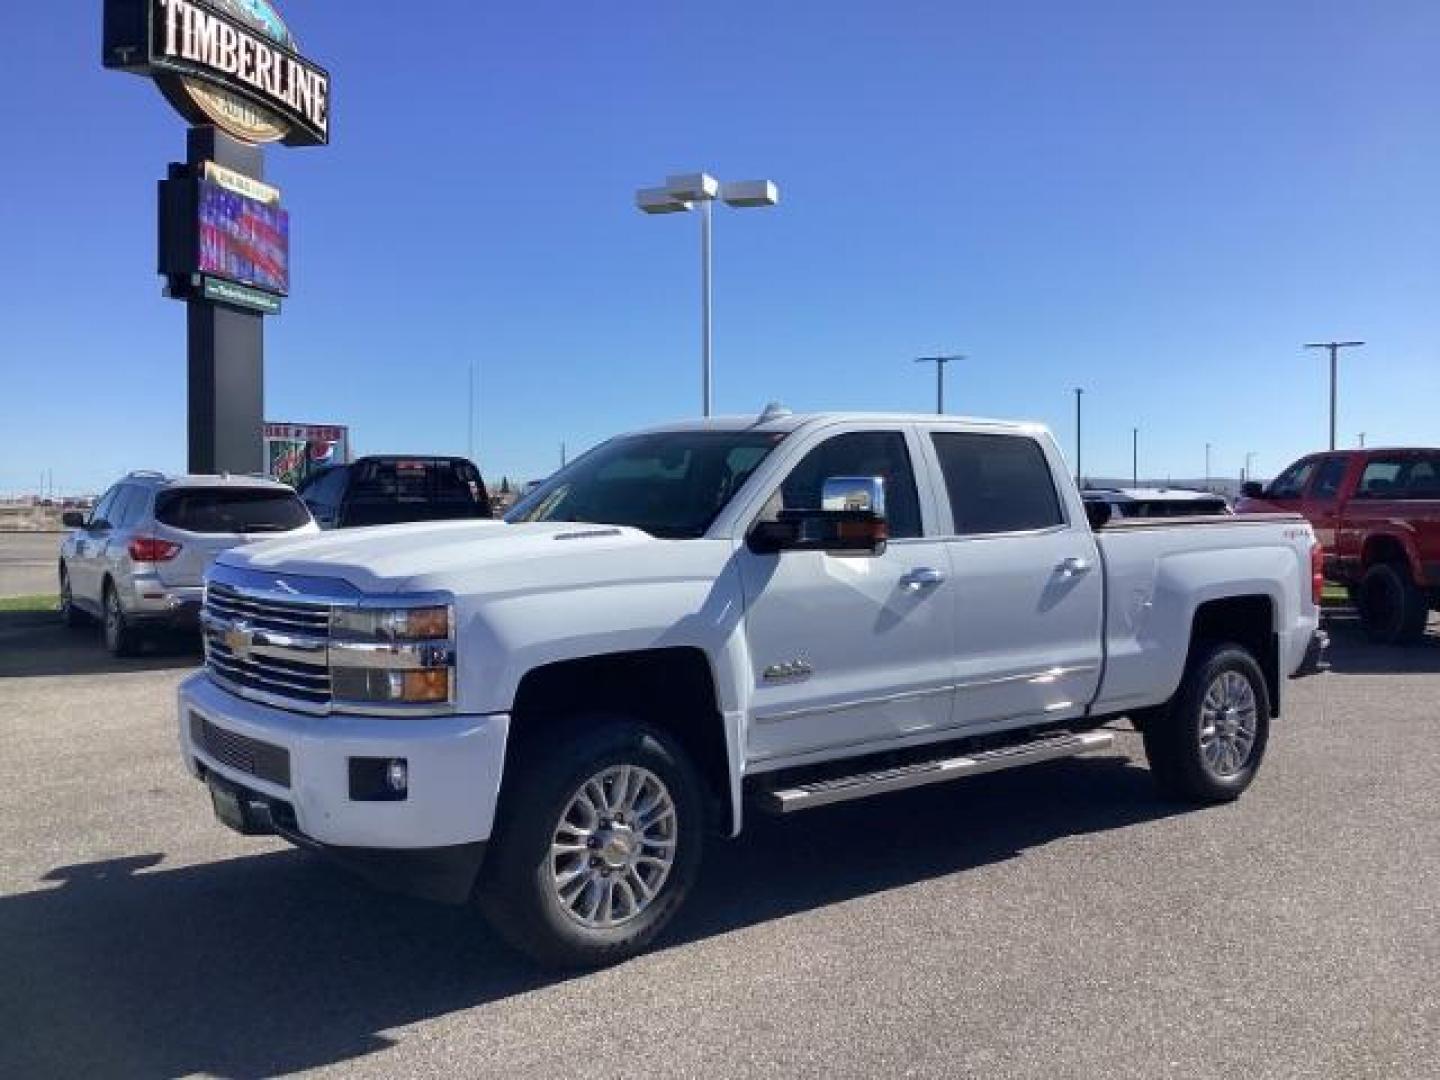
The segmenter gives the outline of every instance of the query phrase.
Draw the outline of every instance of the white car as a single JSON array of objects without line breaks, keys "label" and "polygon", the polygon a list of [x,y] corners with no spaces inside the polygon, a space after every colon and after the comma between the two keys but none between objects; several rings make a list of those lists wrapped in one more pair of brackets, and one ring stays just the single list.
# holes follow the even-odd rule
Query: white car
[{"label": "white car", "polygon": [[1141,726],[1155,778],[1168,793],[1206,802],[1236,798],[1257,774],[1287,678],[1300,671],[1318,634],[1319,551],[1308,523],[1294,515],[1199,522],[1124,520],[1094,531],[1051,435],[1037,425],[910,415],[791,415],[768,409],[765,415],[677,424],[611,439],[553,476],[500,522],[436,522],[282,540],[222,554],[210,575],[206,611],[207,667],[180,685],[178,719],[185,764],[209,785],[216,814],[241,832],[276,833],[430,897],[478,900],[507,938],[547,963],[604,964],[643,949],[678,910],[695,877],[707,835],[737,835],[750,808],[787,813],[902,788],[1102,750],[1113,738],[1101,725],[1124,714]]},{"label": "white car", "polygon": [[147,631],[195,625],[204,593],[203,576],[216,556],[226,549],[283,534],[311,534],[320,531],[293,490],[277,481],[256,477],[194,475],[170,477],[155,471],[132,472],[106,491],[89,512],[65,512],[64,523],[73,530],[62,543],[58,568],[61,614],[67,625],[78,626],[93,618],[101,621],[106,645],[117,656],[137,652]]}]

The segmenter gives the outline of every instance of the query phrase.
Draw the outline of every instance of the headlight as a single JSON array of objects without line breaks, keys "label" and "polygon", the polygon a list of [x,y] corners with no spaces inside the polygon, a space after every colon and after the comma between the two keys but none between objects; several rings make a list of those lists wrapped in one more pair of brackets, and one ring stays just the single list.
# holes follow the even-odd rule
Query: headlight
[{"label": "headlight", "polygon": [[332,698],[337,701],[357,703],[444,704],[454,700],[455,656],[452,607],[444,605],[390,609],[344,608],[332,611],[329,649]]},{"label": "headlight", "polygon": [[332,633],[337,636],[374,641],[410,641],[448,638],[451,633],[451,608],[447,606],[420,607],[390,609],[340,608],[332,613]]}]

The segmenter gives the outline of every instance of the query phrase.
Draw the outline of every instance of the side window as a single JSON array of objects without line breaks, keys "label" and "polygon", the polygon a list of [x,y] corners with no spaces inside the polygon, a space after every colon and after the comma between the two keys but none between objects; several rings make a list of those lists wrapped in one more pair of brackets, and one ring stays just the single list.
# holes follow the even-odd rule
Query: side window
[{"label": "side window", "polygon": [[880,476],[885,482],[886,515],[891,539],[919,537],[922,531],[917,487],[904,435],[897,431],[864,431],[833,436],[812,449],[793,469],[767,507],[767,515],[782,509],[813,509],[821,507],[821,490],[825,479],[837,476]]},{"label": "side window", "polygon": [[1035,530],[1063,525],[1065,521],[1050,466],[1038,442],[1026,436],[936,432],[931,435],[938,455],[958,535],[978,535]]},{"label": "side window", "polygon": [[118,529],[127,527],[133,520],[136,498],[139,492],[133,485],[122,485],[117,488],[117,494],[107,518],[112,527]]},{"label": "side window", "polygon": [[1267,496],[1274,499],[1290,499],[1299,498],[1303,493],[1316,467],[1316,460],[1308,460],[1294,464],[1273,481],[1268,490]]},{"label": "side window", "polygon": [[121,488],[117,485],[108,490],[95,505],[88,520],[91,525],[101,522],[110,522],[110,516]]},{"label": "side window", "polygon": [[1440,499],[1440,456],[1416,459],[1412,464],[1407,476],[1404,497],[1411,499]]},{"label": "side window", "polygon": [[1346,471],[1348,459],[1341,457],[1324,458],[1319,466],[1314,483],[1311,489],[1311,498],[1322,500],[1333,500],[1338,492]]},{"label": "side window", "polygon": [[1406,463],[1393,459],[1373,459],[1366,465],[1357,488],[1357,495],[1368,498],[1396,498],[1401,485],[1401,474]]}]

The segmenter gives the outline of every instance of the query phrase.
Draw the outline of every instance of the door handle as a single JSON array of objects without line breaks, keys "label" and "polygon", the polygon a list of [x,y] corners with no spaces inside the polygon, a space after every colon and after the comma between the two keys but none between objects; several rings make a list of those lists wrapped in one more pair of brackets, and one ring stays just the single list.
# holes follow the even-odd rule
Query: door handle
[{"label": "door handle", "polygon": [[1081,557],[1072,556],[1061,561],[1055,568],[1056,572],[1064,577],[1074,577],[1088,572],[1091,568],[1090,561]]},{"label": "door handle", "polygon": [[912,590],[916,590],[940,584],[945,580],[945,574],[940,570],[928,567],[919,567],[911,570],[901,577],[900,581],[903,586]]}]

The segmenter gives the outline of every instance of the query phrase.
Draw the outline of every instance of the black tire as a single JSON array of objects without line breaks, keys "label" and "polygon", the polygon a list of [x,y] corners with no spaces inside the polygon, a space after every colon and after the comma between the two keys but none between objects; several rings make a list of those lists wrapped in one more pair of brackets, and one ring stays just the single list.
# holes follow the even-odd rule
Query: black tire
[{"label": "black tire", "polygon": [[[1234,643],[1199,643],[1194,649],[1179,689],[1167,708],[1148,717],[1143,732],[1144,745],[1154,779],[1164,795],[1184,800],[1211,803],[1230,801],[1239,796],[1254,780],[1264,756],[1270,727],[1271,705],[1264,675],[1250,651]],[[1233,678],[1237,676],[1246,684],[1253,707],[1252,730],[1244,753],[1223,749],[1208,752],[1202,742],[1212,723],[1207,698],[1229,676],[1228,684],[1239,689]],[[1244,709],[1235,714],[1223,713],[1220,719],[1244,732]],[[1212,731],[1208,739],[1232,746],[1238,746],[1240,737]],[[1232,755],[1218,765],[1210,754]]]},{"label": "black tire", "polygon": [[107,580],[103,592],[103,617],[102,621],[104,640],[107,649],[117,658],[134,656],[139,652],[142,643],[140,634],[126,617],[113,584]]},{"label": "black tire", "polygon": [[1362,626],[1371,640],[1386,644],[1409,644],[1419,641],[1424,635],[1430,607],[1423,591],[1413,583],[1406,567],[1393,563],[1379,563],[1370,567],[1363,576],[1359,589],[1358,608]]},{"label": "black tire", "polygon": [[62,562],[59,572],[59,605],[62,624],[69,628],[76,628],[86,625],[89,621],[89,617],[75,606],[67,569]]},{"label": "black tire", "polygon": [[[680,908],[698,872],[703,847],[705,804],[700,780],[682,748],[665,733],[626,718],[585,717],[564,722],[559,731],[549,728],[529,745],[515,747],[506,768],[510,778],[503,795],[476,898],[489,921],[506,941],[545,965],[560,968],[597,967],[625,960],[646,948]],[[611,927],[586,926],[566,906],[556,889],[551,847],[563,815],[585,782],[608,768],[623,765],[638,766],[661,780],[675,808],[674,859],[653,900],[622,924]]]}]

